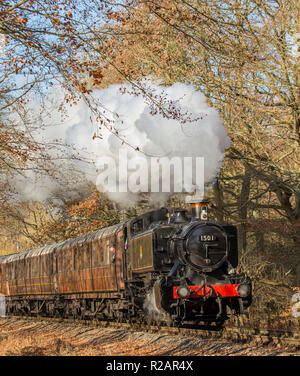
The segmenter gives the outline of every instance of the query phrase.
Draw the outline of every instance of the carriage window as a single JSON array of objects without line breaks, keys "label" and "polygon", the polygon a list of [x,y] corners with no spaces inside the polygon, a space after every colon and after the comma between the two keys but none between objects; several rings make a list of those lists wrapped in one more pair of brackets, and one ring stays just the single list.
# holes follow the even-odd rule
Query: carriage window
[{"label": "carriage window", "polygon": [[36,273],[37,266],[37,262],[36,258],[33,258],[32,261],[31,265],[32,267],[32,277],[36,277],[37,271]]},{"label": "carriage window", "polygon": [[100,266],[103,266],[104,264],[104,253],[105,243],[104,239],[102,242],[100,239],[99,243],[100,247],[99,253],[100,251]]},{"label": "carriage window", "polygon": [[70,262],[69,270],[70,272],[73,271],[74,268],[73,263],[73,251],[71,247],[68,252],[69,256],[69,264]]},{"label": "carriage window", "polygon": [[77,270],[78,270],[78,251],[76,245],[73,249],[73,263],[74,271]]},{"label": "carriage window", "polygon": [[6,264],[5,269],[5,280],[9,280],[9,264]]},{"label": "carriage window", "polygon": [[64,274],[68,272],[68,268],[69,264],[68,259],[68,254],[67,250],[64,250],[62,254],[64,268],[63,266],[63,272]]},{"label": "carriage window", "polygon": [[84,248],[81,244],[79,249],[80,259],[80,270],[83,270],[84,268]]},{"label": "carriage window", "polygon": [[20,279],[25,279],[25,260],[20,260],[18,270],[19,268],[18,273],[19,280]]},{"label": "carriage window", "polygon": [[92,251],[92,265],[93,267],[97,267],[99,265],[98,262],[98,249],[96,241],[95,241],[91,243]]},{"label": "carriage window", "polygon": [[53,273],[53,254],[49,254],[48,257],[48,267],[49,275],[52,275]]},{"label": "carriage window", "polygon": [[63,265],[63,260],[61,252],[60,251],[57,255],[57,261],[58,273],[62,273]]},{"label": "carriage window", "polygon": [[34,277],[34,269],[33,271],[34,265],[34,260],[35,259],[31,258],[29,263],[30,273],[30,278]]},{"label": "carriage window", "polygon": [[12,271],[11,264],[8,264],[8,279],[11,280],[12,278]]},{"label": "carriage window", "polygon": [[35,271],[36,275],[34,276],[39,277],[41,273],[40,270],[40,263],[41,265],[40,261],[40,257],[37,257],[35,258],[36,262],[35,260],[36,264],[36,268]]},{"label": "carriage window", "polygon": [[4,279],[4,265],[0,265],[0,281],[3,281]]},{"label": "carriage window", "polygon": [[48,274],[48,270],[49,266],[48,261],[48,255],[45,255],[41,256],[41,266],[42,272],[41,272],[43,276],[49,275]]},{"label": "carriage window", "polygon": [[41,272],[40,269],[41,271],[41,259],[40,257],[36,257],[36,275],[37,277],[40,276]]},{"label": "carriage window", "polygon": [[59,263],[60,265],[59,258],[59,253],[56,253],[56,269],[58,274],[60,271],[60,266]]},{"label": "carriage window", "polygon": [[49,254],[48,253],[44,259],[45,263],[45,275],[50,276],[52,273],[52,260]]},{"label": "carriage window", "polygon": [[35,277],[35,266],[36,262],[35,258],[32,258],[31,261],[31,277]]},{"label": "carriage window", "polygon": [[64,264],[65,266],[65,270],[63,271],[67,272],[70,272],[72,269],[72,256],[71,251],[72,250],[69,249],[65,250],[64,255],[65,264]]},{"label": "carriage window", "polygon": [[63,249],[62,254],[61,256],[63,261],[63,265],[62,272],[65,273],[67,272],[66,268],[67,270],[67,262],[66,257],[67,257],[65,249],[64,251]]},{"label": "carriage window", "polygon": [[15,275],[15,279],[18,279],[18,266],[19,262],[17,260],[14,264]]},{"label": "carriage window", "polygon": [[86,268],[90,268],[91,266],[91,243],[87,243],[85,246],[85,260],[86,258],[85,266]]},{"label": "carriage window", "polygon": [[67,269],[66,271],[67,266],[66,251],[64,250],[62,250],[61,257],[62,266],[61,271],[62,273],[66,273]]},{"label": "carriage window", "polygon": [[29,279],[30,277],[30,260],[26,260],[25,262],[26,268],[26,279]]},{"label": "carriage window", "polygon": [[110,253],[109,240],[107,240],[106,245],[107,256],[105,257],[107,257],[106,260],[106,262],[107,266],[110,262]]},{"label": "carriage window", "polygon": [[26,277],[26,261],[25,259],[21,262],[20,267],[20,272],[21,270],[20,275],[23,276],[21,277],[25,279]]}]

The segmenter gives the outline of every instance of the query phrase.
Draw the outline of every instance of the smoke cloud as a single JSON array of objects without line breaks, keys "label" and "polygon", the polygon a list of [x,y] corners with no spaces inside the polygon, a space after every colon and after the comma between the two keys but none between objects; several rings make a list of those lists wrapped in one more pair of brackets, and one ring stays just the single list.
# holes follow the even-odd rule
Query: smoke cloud
[{"label": "smoke cloud", "polygon": [[[43,125],[35,133],[35,137],[39,142],[52,145],[58,143],[63,146],[58,150],[54,148],[50,153],[53,158],[57,170],[64,172],[59,179],[52,179],[49,175],[37,177],[33,171],[26,173],[26,180],[22,177],[15,180],[15,186],[20,195],[25,199],[44,200],[52,196],[64,179],[69,188],[69,192],[78,190],[84,179],[97,184],[97,178],[101,170],[101,165],[103,158],[111,157],[119,168],[119,150],[126,150],[129,161],[139,157],[145,158],[204,157],[204,177],[205,183],[213,181],[222,163],[224,153],[230,142],[216,109],[208,106],[204,95],[197,91],[191,86],[179,83],[166,88],[152,83],[151,88],[159,95],[165,96],[176,104],[182,114],[186,114],[186,122],[180,122],[176,119],[163,117],[160,113],[153,114],[143,97],[121,93],[120,86],[114,85],[106,89],[93,91],[94,106],[98,107],[98,111],[112,121],[112,126],[118,132],[118,137],[104,127],[98,131],[99,125],[92,114],[89,107],[83,100],[71,107],[65,107],[65,112],[62,120],[62,112],[57,110],[63,102],[65,93],[61,88],[55,88],[46,100],[43,109]],[[123,205],[132,205],[137,199],[137,193],[129,193],[107,192],[111,198]],[[161,203],[167,198],[168,194],[162,193],[151,193],[152,199]],[[69,179],[67,173],[72,170],[78,172],[76,179]],[[189,186],[185,184],[185,189],[189,192]],[[96,132],[101,138],[94,136]],[[133,148],[128,147],[129,143]]]}]

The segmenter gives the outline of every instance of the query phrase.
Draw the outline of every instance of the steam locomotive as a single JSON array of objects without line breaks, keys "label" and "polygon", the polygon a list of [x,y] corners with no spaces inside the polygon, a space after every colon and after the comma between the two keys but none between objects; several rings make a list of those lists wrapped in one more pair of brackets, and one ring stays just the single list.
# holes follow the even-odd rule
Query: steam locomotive
[{"label": "steam locomotive", "polygon": [[236,227],[209,222],[207,216],[208,202],[193,203],[191,213],[181,209],[170,209],[163,208],[149,212],[117,225],[98,230],[80,237],[18,253],[0,257],[0,293],[6,296],[6,309],[8,314],[21,315],[41,315],[57,317],[92,318],[103,320],[134,321],[147,319],[149,321],[167,321],[172,324],[181,324],[216,323],[220,325],[232,314],[238,315],[246,312],[252,298],[251,280],[244,274],[237,274],[235,270],[238,264],[237,233]]}]

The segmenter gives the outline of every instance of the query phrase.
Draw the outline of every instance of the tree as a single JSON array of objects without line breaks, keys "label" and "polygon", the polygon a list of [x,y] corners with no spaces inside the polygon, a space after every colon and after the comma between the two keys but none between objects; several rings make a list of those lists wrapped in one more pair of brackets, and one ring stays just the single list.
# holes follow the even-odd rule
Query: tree
[{"label": "tree", "polygon": [[97,191],[96,187],[92,185],[88,185],[77,194],[77,196],[67,200],[63,192],[52,197],[45,202],[24,201],[22,202],[12,202],[4,204],[0,213],[0,237],[2,245],[2,250],[9,253],[16,252],[48,244],[52,244],[90,232],[119,223],[123,220],[127,219],[131,214],[125,211],[123,215],[119,208],[103,194]]},{"label": "tree", "polygon": [[[299,258],[300,239],[299,234],[300,206],[300,150],[299,31],[300,8],[297,1],[291,0],[266,1],[246,0],[227,1],[209,0],[200,2],[191,0],[177,1],[141,0],[127,3],[128,20],[126,24],[112,25],[110,33],[114,37],[113,48],[115,55],[112,66],[100,69],[103,77],[100,84],[138,80],[149,75],[167,85],[179,81],[191,83],[206,95],[210,104],[218,109],[231,140],[231,145],[228,151],[214,189],[213,205],[220,221],[236,223],[239,228],[240,248],[243,252],[242,264],[265,294],[269,286],[271,290],[266,295],[275,294],[271,284],[281,283],[281,278],[293,284],[290,278],[292,272],[296,272]],[[122,74],[116,76],[111,69],[115,65]],[[279,273],[275,273],[280,264],[284,266]]]},{"label": "tree", "polygon": [[[242,162],[241,167],[248,179],[250,173],[266,185],[265,196],[270,192],[275,193],[279,203],[278,208],[291,221],[298,220],[300,215],[299,195],[300,189],[300,179],[298,166],[300,137],[299,122],[299,65],[294,48],[299,8],[296,1],[223,1],[211,0],[199,3],[194,1],[145,1],[135,1],[128,10],[129,23],[115,28],[115,63],[128,79],[134,79],[151,74],[161,79],[166,84],[178,79],[192,83],[204,93],[212,105],[217,107],[224,121],[232,142],[228,157]],[[116,54],[120,49],[124,54]],[[166,49],[167,45],[175,48]],[[129,70],[133,65],[134,71]]]},{"label": "tree", "polygon": [[[28,117],[28,103],[36,93],[35,99],[43,107],[43,99],[53,85],[59,85],[66,90],[65,101],[59,105],[56,111],[62,111],[64,104],[76,104],[80,96],[91,105],[91,110],[99,115],[99,111],[94,105],[92,109],[92,100],[89,96],[90,92],[86,87],[85,77],[95,68],[95,57],[106,60],[106,44],[101,45],[100,41],[103,31],[100,27],[111,12],[112,5],[105,1],[47,0],[42,2],[37,0],[7,0],[0,3],[0,42],[1,46],[0,61],[0,119],[1,167],[5,173],[10,169],[30,168],[28,161],[34,158],[34,153],[42,150],[34,138],[32,130],[41,119]],[[97,48],[95,48],[93,40],[97,34]]]}]

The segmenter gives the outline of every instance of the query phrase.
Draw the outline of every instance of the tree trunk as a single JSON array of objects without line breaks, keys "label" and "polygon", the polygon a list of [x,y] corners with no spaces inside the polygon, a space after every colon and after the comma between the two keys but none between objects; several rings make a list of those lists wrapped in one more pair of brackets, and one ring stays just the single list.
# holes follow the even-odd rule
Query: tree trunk
[{"label": "tree trunk", "polygon": [[221,224],[225,223],[224,222],[224,200],[223,193],[220,186],[219,180],[217,178],[216,182],[213,187],[214,194],[216,205],[216,210],[217,222]]},{"label": "tree trunk", "polygon": [[242,184],[239,201],[239,221],[240,223],[238,227],[238,238],[239,248],[242,253],[246,251],[247,245],[247,240],[246,236],[247,232],[247,215],[248,203],[250,192],[251,177],[250,172],[250,168],[245,163],[245,174],[243,178]]},{"label": "tree trunk", "polygon": [[259,252],[263,253],[264,251],[264,234],[261,232],[256,231],[255,233],[256,243],[256,247]]}]

